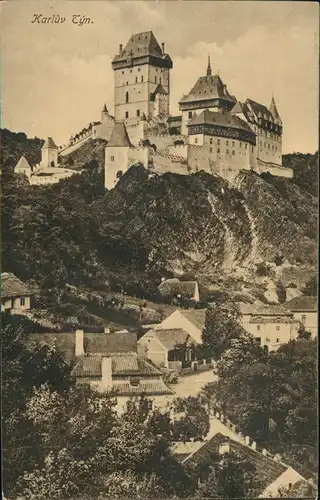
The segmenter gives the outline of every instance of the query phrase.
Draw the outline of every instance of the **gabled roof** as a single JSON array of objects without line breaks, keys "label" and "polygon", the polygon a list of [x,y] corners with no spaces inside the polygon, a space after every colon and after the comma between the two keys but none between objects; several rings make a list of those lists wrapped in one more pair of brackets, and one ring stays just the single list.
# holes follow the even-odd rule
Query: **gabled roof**
[{"label": "gabled roof", "polygon": [[154,93],[155,94],[159,94],[157,93],[168,95],[168,93],[165,89],[162,84],[158,84],[158,85],[155,90]]},{"label": "gabled roof", "polygon": [[281,463],[276,461],[269,457],[262,454],[246,445],[234,440],[229,437],[219,433],[208,440],[203,445],[184,461],[184,463],[200,463],[210,461],[210,458],[218,453],[220,445],[228,443],[230,447],[230,451],[232,451],[242,458],[247,460],[255,466],[256,470],[256,474],[261,483],[261,493],[286,471],[287,467]]},{"label": "gabled roof", "polygon": [[252,109],[257,118],[264,118],[269,121],[274,122],[274,119],[271,113],[266,106],[259,103],[250,99],[245,100],[245,104],[249,105]]},{"label": "gabled roof", "polygon": [[112,131],[110,139],[106,147],[133,147],[130,141],[125,124],[124,122],[115,122],[115,124]]},{"label": "gabled roof", "polygon": [[200,125],[214,125],[218,126],[231,128],[240,129],[247,131],[254,135],[249,125],[243,120],[234,114],[226,113],[222,113],[211,111],[206,109],[198,115],[194,115],[187,126]]},{"label": "gabled roof", "polygon": [[13,273],[3,272],[1,275],[1,298],[10,298],[22,296],[29,296],[33,294],[29,289],[20,279],[16,277]]},{"label": "gabled roof", "polygon": [[31,167],[27,160],[23,155],[19,160],[15,167],[15,169],[21,169],[25,170],[27,169],[31,170]]},{"label": "gabled roof", "polygon": [[42,147],[43,148],[41,149],[46,148],[58,149],[58,148],[55,143],[51,137],[48,137],[45,141],[45,142]]},{"label": "gabled roof", "polygon": [[238,307],[241,314],[250,314],[254,316],[291,316],[294,315],[289,313],[291,312],[287,310],[281,305],[260,305],[254,304],[238,303]]},{"label": "gabled roof", "polygon": [[226,86],[223,83],[219,75],[207,75],[199,78],[194,86],[188,94],[184,96],[180,99],[179,104],[183,103],[215,99],[219,99],[231,103],[236,102],[236,98],[228,93]]},{"label": "gabled roof", "polygon": [[203,330],[205,326],[205,322],[206,310],[204,309],[190,309],[188,310],[180,310],[180,313],[186,318],[197,328],[201,331]]},{"label": "gabled roof", "polygon": [[[112,354],[106,357],[111,358],[112,374],[113,377],[133,376],[147,377],[161,377],[162,375],[161,371],[156,368],[145,360],[138,357],[136,353],[132,353],[130,354]],[[102,373],[101,366],[102,368],[102,358],[105,356],[91,355],[79,357],[75,366],[72,371],[72,375],[76,377],[101,377]]]},{"label": "gabled roof", "polygon": [[175,393],[166,386],[162,378],[158,377],[159,378],[151,378],[147,380],[140,380],[138,386],[134,386],[129,383],[117,382],[117,380],[113,381],[113,388],[119,396],[126,396],[141,395],[143,394],[148,396],[157,395],[172,395]]},{"label": "gabled roof", "polygon": [[302,295],[303,296],[296,297],[284,303],[283,306],[286,309],[293,312],[299,311],[304,312],[316,312],[317,310],[317,297],[308,296],[304,296]]},{"label": "gabled roof", "polygon": [[197,342],[184,330],[180,328],[175,329],[159,329],[151,330],[145,335],[149,336],[152,335],[157,338],[162,345],[169,351],[174,349],[174,348],[183,344],[191,345],[192,344],[197,344]]}]

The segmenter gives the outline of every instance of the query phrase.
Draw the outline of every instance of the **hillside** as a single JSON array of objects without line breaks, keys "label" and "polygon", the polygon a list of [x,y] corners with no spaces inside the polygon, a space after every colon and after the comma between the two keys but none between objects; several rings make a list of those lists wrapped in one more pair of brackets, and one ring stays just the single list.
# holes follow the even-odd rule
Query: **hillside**
[{"label": "hillside", "polygon": [[100,166],[104,165],[105,151],[106,141],[102,139],[98,139],[94,140],[90,139],[75,151],[65,156],[60,156],[59,159],[61,165],[70,168],[77,169],[81,169],[83,165],[87,164],[95,160]]},{"label": "hillside", "polygon": [[[66,283],[84,284],[92,288],[125,288],[128,294],[152,297],[162,276],[187,273],[196,276],[201,283],[211,288],[224,286],[231,290],[245,291],[254,286],[265,290],[269,281],[284,280],[301,288],[309,278],[315,275],[317,220],[317,199],[308,190],[304,190],[291,180],[267,175],[260,176],[253,172],[241,171],[231,188],[222,178],[201,172],[188,176],[167,173],[161,177],[146,171],[142,165],[133,166],[122,178],[114,190],[105,193],[103,182],[103,145],[99,141],[73,153],[75,163],[89,162],[89,169],[57,184],[39,189],[18,180],[17,176],[9,175],[3,186],[3,269],[17,273],[23,279],[34,279],[44,287],[61,286]],[[258,262],[267,263],[268,272],[259,277],[256,271]],[[19,140],[12,147],[11,156],[18,156]],[[91,148],[95,148],[97,161],[89,161]],[[281,252],[281,266],[274,265],[275,255]]]},{"label": "hillside", "polygon": [[25,156],[31,166],[39,163],[41,159],[41,148],[44,142],[45,141],[36,137],[32,139],[27,138],[26,134],[22,133],[14,133],[7,129],[0,129],[1,141],[1,167],[3,172],[13,169],[16,165],[21,156]]}]

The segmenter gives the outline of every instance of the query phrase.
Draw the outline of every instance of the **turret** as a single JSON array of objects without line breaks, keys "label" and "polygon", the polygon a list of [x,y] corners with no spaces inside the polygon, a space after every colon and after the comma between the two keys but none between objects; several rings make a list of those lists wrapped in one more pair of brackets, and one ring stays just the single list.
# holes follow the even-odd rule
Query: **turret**
[{"label": "turret", "polygon": [[106,105],[105,103],[101,112],[101,123],[103,123],[106,117],[110,117],[109,116],[108,110]]},{"label": "turret", "polygon": [[41,167],[46,167],[44,168],[52,167],[56,167],[58,164],[58,148],[51,137],[48,137],[42,147],[41,152],[42,157],[41,160]]},{"label": "turret", "polygon": [[272,98],[269,110],[272,115],[274,119],[275,123],[282,124],[282,122],[276,106],[274,96],[272,96]]},{"label": "turret", "polygon": [[123,173],[125,173],[128,167],[128,157],[129,149],[133,147],[130,141],[124,121],[121,121],[116,122],[112,131],[110,139],[105,149],[105,187],[108,189],[112,189],[115,185]]},{"label": "turret", "polygon": [[208,55],[208,59],[207,72],[206,71],[207,76],[212,76],[212,71],[210,59],[210,55]]}]

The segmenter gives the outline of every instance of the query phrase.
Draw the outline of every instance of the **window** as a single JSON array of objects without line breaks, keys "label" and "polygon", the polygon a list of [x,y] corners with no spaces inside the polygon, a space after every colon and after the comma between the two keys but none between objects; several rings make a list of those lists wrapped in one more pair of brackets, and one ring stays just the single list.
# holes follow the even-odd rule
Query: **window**
[{"label": "window", "polygon": [[245,144],[245,149],[247,149],[247,144]]},{"label": "window", "polygon": [[214,151],[213,150],[213,148],[210,148],[210,152]]},{"label": "window", "polygon": [[280,326],[276,326],[276,331],[280,331]]},{"label": "window", "polygon": [[157,83],[157,76],[155,76],[155,83]]},{"label": "window", "polygon": [[138,81],[138,77],[136,75],[135,82],[136,84]]},{"label": "window", "polygon": [[260,325],[257,325],[257,331],[260,331],[260,327],[261,329]]},{"label": "window", "polygon": [[229,141],[227,139],[226,141],[226,146],[230,145],[229,144]]},{"label": "window", "polygon": [[132,69],[130,69],[130,73],[132,73]]},{"label": "window", "polygon": [[138,72],[142,71],[140,70],[142,69],[138,68]]},{"label": "window", "polygon": [[217,142],[218,145],[220,145],[220,139],[218,139]]},{"label": "window", "polygon": [[301,317],[301,321],[304,325],[306,321],[306,315],[302,315]]},{"label": "window", "polygon": [[226,154],[229,154],[229,149],[227,149],[226,152]]},{"label": "window", "polygon": [[122,71],[122,74],[124,74],[124,71]]},{"label": "window", "polygon": [[25,297],[21,297],[20,300],[20,304],[21,306],[25,306]]},{"label": "window", "polygon": [[240,141],[239,145],[240,149],[242,147],[242,143]]},{"label": "window", "polygon": [[138,108],[137,113],[137,117],[140,117],[140,111]]},{"label": "window", "polygon": [[214,139],[210,138],[210,144],[213,144],[213,140]]},{"label": "window", "polygon": [[140,380],[135,378],[130,378],[130,385],[134,387],[138,387],[140,383]]},{"label": "window", "polygon": [[126,85],[128,85],[128,81],[126,81]]},{"label": "window", "polygon": [[189,111],[188,116],[189,119],[193,118],[192,117],[192,111]]},{"label": "window", "polygon": [[129,101],[129,92],[126,92],[125,98],[125,102],[128,103]]},{"label": "window", "polygon": [[141,82],[143,82],[143,75],[141,75]]},{"label": "window", "polygon": [[220,153],[220,148],[217,148],[217,153]]},{"label": "window", "polygon": [[195,144],[199,143],[198,142],[198,138],[195,138]]},{"label": "window", "polygon": [[233,150],[232,153],[233,157],[235,154],[235,150]]},{"label": "window", "polygon": [[232,141],[232,145],[234,148],[235,144],[235,141]]},{"label": "window", "polygon": [[111,161],[114,162],[114,156],[111,156]]},{"label": "window", "polygon": [[276,340],[276,343],[279,343],[280,341],[280,339],[278,337]]},{"label": "window", "polygon": [[261,337],[256,337],[255,339],[257,343],[261,345]]},{"label": "window", "polygon": [[129,113],[127,110],[125,113],[125,118],[129,118]]}]

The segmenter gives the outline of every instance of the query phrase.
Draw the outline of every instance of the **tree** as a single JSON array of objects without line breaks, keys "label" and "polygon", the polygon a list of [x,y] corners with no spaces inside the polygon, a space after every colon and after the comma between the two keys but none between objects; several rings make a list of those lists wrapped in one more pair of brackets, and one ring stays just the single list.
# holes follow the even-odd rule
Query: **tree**
[{"label": "tree", "polygon": [[277,266],[279,266],[283,263],[284,257],[282,253],[283,252],[278,252],[275,254],[274,261]]},{"label": "tree", "polygon": [[219,359],[225,350],[231,347],[232,340],[238,338],[245,332],[239,323],[240,316],[235,303],[226,295],[221,295],[216,301],[212,307],[206,311],[205,327],[202,334],[204,356]]},{"label": "tree", "polygon": [[173,439],[179,441],[202,440],[207,434],[210,428],[209,413],[199,397],[194,397],[190,396],[183,399],[178,397],[173,404],[173,410],[175,414],[175,419],[173,425]]},{"label": "tree", "polygon": [[256,274],[261,277],[268,276],[270,272],[270,266],[268,265],[264,262],[261,262],[256,265]]},{"label": "tree", "polygon": [[305,325],[301,325],[298,330],[298,335],[297,337],[300,341],[301,339],[310,340],[312,336],[312,332],[306,330],[304,326]]},{"label": "tree", "polygon": [[279,302],[280,302],[280,304],[284,303],[286,300],[286,290],[282,283],[283,282],[278,281],[276,285],[276,290]]},{"label": "tree", "polygon": [[317,278],[318,277],[314,276],[306,283],[305,287],[302,291],[304,295],[309,296],[317,297],[318,293],[318,287]]},{"label": "tree", "polygon": [[217,373],[220,378],[224,379],[236,376],[240,369],[244,366],[252,365],[254,363],[260,362],[266,358],[266,354],[259,344],[258,344],[253,336],[248,334],[240,337],[239,339],[231,340],[231,346],[229,349],[225,350],[217,364]]}]

